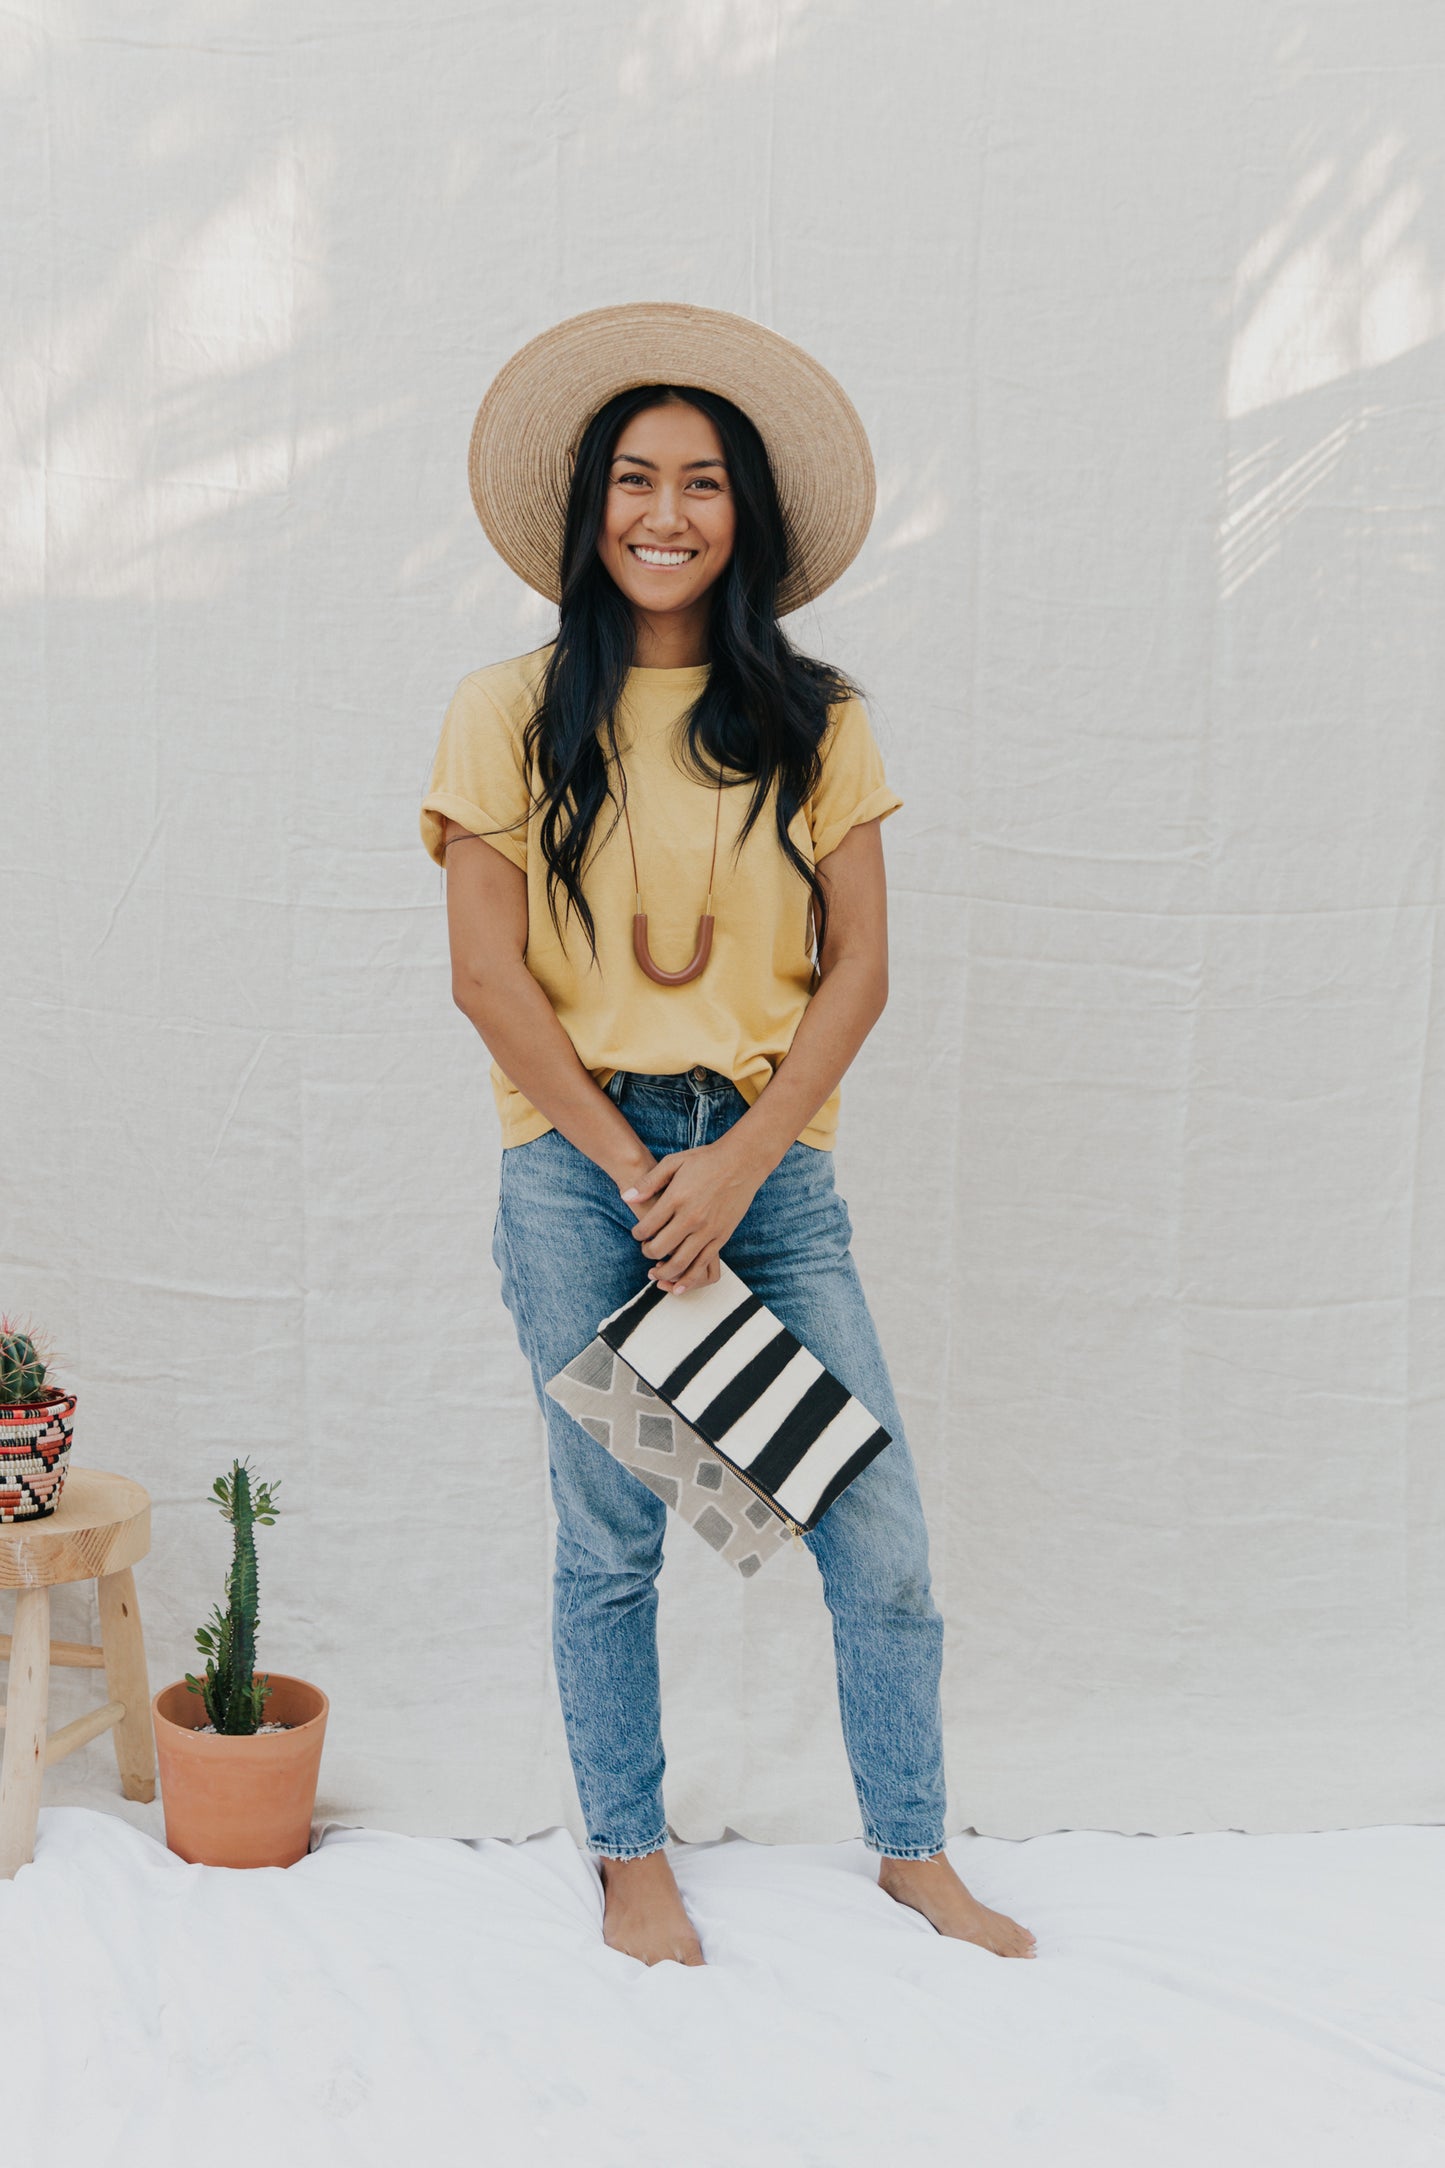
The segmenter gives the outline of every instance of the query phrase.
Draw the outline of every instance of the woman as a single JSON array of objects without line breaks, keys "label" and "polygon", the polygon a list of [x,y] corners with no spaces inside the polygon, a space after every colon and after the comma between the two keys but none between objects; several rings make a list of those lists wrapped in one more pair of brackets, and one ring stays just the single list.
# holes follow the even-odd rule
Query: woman
[{"label": "woman", "polygon": [[420,822],[428,851],[445,867],[454,997],[488,1046],[504,1144],[492,1254],[545,1417],[558,1531],[552,1619],[556,1670],[578,1795],[604,1886],[607,1943],[644,1961],[704,1962],[665,1852],[655,1590],[667,1508],[542,1389],[648,1276],[683,1301],[728,1263],[893,1435],[807,1536],[833,1622],[842,1723],[864,1827],[883,1889],[949,1934],[1012,1957],[1033,1955],[1033,1935],[972,1898],[946,1859],[939,1676],[943,1627],[930,1593],[926,1529],[893,1389],[849,1247],[851,1224],[831,1171],[840,1081],[887,1001],[886,887],[878,824],[897,807],[860,698],[841,673],[793,651],[776,619],[829,584],[858,551],[873,508],[873,467],[858,417],[834,380],[801,350],[745,318],[670,303],[592,311],[534,339],[500,373],[479,410],[470,450],[473,498],[488,534],[517,572],[560,605],[558,633],[543,649],[469,674],[450,702]]}]

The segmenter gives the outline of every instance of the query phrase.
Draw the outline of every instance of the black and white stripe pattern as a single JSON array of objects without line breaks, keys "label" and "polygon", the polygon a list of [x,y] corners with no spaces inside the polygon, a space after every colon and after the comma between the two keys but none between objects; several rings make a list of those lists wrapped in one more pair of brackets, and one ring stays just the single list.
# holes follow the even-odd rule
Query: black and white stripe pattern
[{"label": "black and white stripe pattern", "polygon": [[724,1262],[719,1280],[676,1297],[653,1282],[598,1324],[597,1335],[719,1454],[773,1501],[782,1515],[810,1531],[839,1494],[890,1441],[891,1435]]}]

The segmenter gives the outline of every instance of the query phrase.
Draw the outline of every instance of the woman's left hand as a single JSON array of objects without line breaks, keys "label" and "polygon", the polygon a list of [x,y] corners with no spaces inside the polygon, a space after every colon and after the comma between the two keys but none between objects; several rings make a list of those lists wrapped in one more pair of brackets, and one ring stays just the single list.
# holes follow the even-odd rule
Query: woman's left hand
[{"label": "woman's left hand", "polygon": [[764,1176],[755,1164],[729,1148],[725,1136],[707,1145],[665,1155],[621,1195],[639,1216],[632,1231],[646,1256],[657,1261],[647,1275],[675,1293],[715,1282],[720,1278],[719,1253],[747,1212]]}]

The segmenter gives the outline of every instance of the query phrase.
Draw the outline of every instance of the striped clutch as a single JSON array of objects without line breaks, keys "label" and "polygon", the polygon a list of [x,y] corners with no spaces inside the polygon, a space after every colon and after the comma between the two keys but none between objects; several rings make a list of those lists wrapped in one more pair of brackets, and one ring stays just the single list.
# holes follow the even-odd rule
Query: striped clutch
[{"label": "striped clutch", "polygon": [[545,1388],[595,1440],[696,1531],[742,1578],[749,1578],[789,1543],[790,1525],[712,1452],[704,1440],[599,1338],[594,1338]]},{"label": "striped clutch", "polygon": [[653,1282],[599,1323],[598,1336],[793,1533],[813,1530],[836,1498],[890,1442],[891,1434],[731,1269],[721,1260],[719,1280],[675,1297]]}]

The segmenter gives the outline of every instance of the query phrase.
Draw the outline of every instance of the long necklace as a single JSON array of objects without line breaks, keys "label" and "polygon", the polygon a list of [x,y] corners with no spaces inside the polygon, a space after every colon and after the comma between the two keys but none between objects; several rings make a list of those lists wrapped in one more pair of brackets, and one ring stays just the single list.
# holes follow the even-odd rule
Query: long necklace
[{"label": "long necklace", "polygon": [[697,979],[709,960],[714,925],[712,885],[715,869],[722,788],[722,779],[720,770],[713,847],[708,889],[703,912],[699,921],[697,941],[693,957],[680,971],[668,971],[659,966],[650,954],[647,935],[647,916],[643,909],[634,843],[624,789],[623,810],[627,824],[634,876],[635,910],[633,921],[633,948],[640,967],[655,982],[665,985],[680,985]]}]

